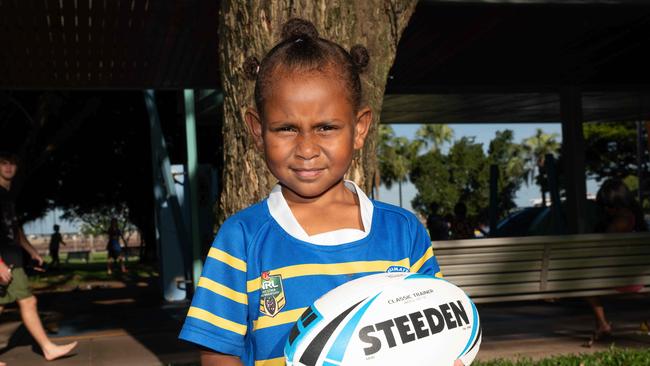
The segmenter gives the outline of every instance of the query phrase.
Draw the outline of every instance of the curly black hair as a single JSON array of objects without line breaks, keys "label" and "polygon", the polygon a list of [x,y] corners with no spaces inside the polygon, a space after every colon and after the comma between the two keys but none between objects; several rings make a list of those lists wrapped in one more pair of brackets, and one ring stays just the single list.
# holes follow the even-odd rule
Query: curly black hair
[{"label": "curly black hair", "polygon": [[359,75],[364,71],[368,64],[370,59],[368,51],[364,46],[358,45],[353,46],[349,52],[336,43],[319,37],[318,31],[312,23],[303,19],[293,18],[285,23],[282,30],[282,41],[272,48],[260,62],[253,56],[247,58],[244,63],[243,70],[246,77],[255,81],[255,103],[259,111],[263,114],[264,99],[277,71],[282,70],[305,72],[317,71],[322,72],[334,71],[344,83],[349,92],[350,101],[357,110],[362,104],[362,89]]}]

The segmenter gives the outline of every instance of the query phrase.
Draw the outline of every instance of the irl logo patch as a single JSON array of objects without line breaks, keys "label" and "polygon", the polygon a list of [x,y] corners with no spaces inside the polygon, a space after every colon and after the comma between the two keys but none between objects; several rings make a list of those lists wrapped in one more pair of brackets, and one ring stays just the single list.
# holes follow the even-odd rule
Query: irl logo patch
[{"label": "irl logo patch", "polygon": [[393,265],[394,266],[390,266],[386,271],[386,273],[398,272],[402,272],[407,273],[411,271],[407,268],[406,267]]},{"label": "irl logo patch", "polygon": [[286,304],[286,301],[283,287],[281,275],[272,275],[267,271],[261,273],[260,302],[260,312],[268,316],[273,317],[279,313],[283,309]]}]

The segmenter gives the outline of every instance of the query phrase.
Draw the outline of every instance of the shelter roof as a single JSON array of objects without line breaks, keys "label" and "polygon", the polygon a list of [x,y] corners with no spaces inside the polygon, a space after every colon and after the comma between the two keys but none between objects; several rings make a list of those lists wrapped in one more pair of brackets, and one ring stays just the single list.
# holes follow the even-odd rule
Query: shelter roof
[{"label": "shelter roof", "polygon": [[216,1],[188,0],[184,1],[128,0],[53,0],[0,1],[0,41],[4,48],[0,56],[0,88],[11,89],[82,89],[213,88],[219,86],[217,59],[217,25],[218,5]]},{"label": "shelter roof", "polygon": [[[649,118],[650,77],[644,52],[650,45],[650,3],[646,1],[624,0],[426,0],[420,2],[402,38],[387,85],[387,94],[382,117],[383,122],[408,122],[537,121],[559,119],[558,91],[566,85],[582,87],[585,92],[585,120]],[[179,89],[183,88],[214,89],[219,87],[217,22],[219,6],[217,1],[90,0],[0,1],[0,41],[4,45],[0,57],[0,89]]]}]

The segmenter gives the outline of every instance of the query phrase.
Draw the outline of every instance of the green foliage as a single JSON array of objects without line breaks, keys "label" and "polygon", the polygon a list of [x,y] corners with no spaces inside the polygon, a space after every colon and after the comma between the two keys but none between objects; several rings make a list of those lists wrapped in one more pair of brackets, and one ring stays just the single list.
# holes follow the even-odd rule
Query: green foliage
[{"label": "green foliage", "polygon": [[560,136],[555,133],[551,134],[547,134],[538,128],[533,136],[523,140],[522,145],[525,155],[525,167],[524,171],[527,178],[526,182],[529,183],[534,180],[540,188],[542,199],[542,204],[546,206],[546,194],[549,190],[549,185],[546,173],[545,159],[547,155],[553,155],[556,159],[559,155],[561,145],[556,139]]},{"label": "green foliage", "polygon": [[[584,124],[583,131],[585,139],[586,149],[586,166],[587,174],[598,181],[611,177],[624,178],[628,176],[637,174],[637,149],[636,145],[637,137],[636,122],[612,122],[610,123],[588,123]],[[644,149],[644,160],[647,161],[648,150]]]},{"label": "green foliage", "polygon": [[420,127],[416,133],[417,140],[421,141],[424,146],[429,147],[431,144],[431,150],[440,150],[440,148],[444,143],[448,143],[452,142],[454,133],[452,129],[448,125],[444,124],[425,124]]},{"label": "green foliage", "polygon": [[109,228],[111,219],[116,218],[118,222],[118,226],[122,233],[131,232],[137,228],[129,221],[129,210],[125,203],[119,205],[106,205],[99,207],[95,207],[89,210],[79,207],[70,207],[63,217],[66,219],[74,219],[82,222],[80,232],[84,235],[103,235],[107,233]]},{"label": "green foliage", "polygon": [[468,211],[468,217],[475,217],[488,205],[489,185],[489,165],[481,144],[475,143],[473,138],[464,137],[454,143],[445,157],[439,150],[432,150],[416,158],[413,163],[410,178],[416,187],[418,192],[412,203],[414,208],[428,215],[430,204],[434,202],[438,203],[442,214],[451,213],[455,204],[460,201],[466,204]]},{"label": "green foliage", "polygon": [[472,363],[472,365],[479,366],[579,366],[626,366],[630,365],[639,366],[645,366],[650,365],[650,349],[646,348],[642,349],[623,349],[613,347],[606,351],[589,354],[582,354],[552,357],[537,361],[533,361],[529,359],[522,359],[514,361],[506,360],[496,360],[483,362],[477,361]]},{"label": "green foliage", "polygon": [[417,210],[428,215],[431,203],[435,202],[439,204],[441,214],[449,213],[453,212],[453,207],[457,202],[459,197],[458,190],[451,183],[451,173],[447,165],[447,156],[436,150],[417,157],[413,163],[410,178],[418,192],[412,202],[413,207]]},{"label": "green foliage", "polygon": [[525,151],[521,145],[513,142],[514,138],[513,130],[497,131],[495,137],[490,143],[488,153],[489,164],[497,165],[499,172],[499,177],[498,182],[499,192],[497,212],[499,218],[505,217],[516,205],[514,201],[517,192],[524,181],[527,173]]},{"label": "green foliage", "polygon": [[394,183],[404,183],[408,177],[412,162],[417,155],[422,142],[416,141],[410,141],[404,137],[396,137],[392,128],[387,125],[380,125],[378,149],[378,153],[380,174],[380,180],[386,187],[390,189]]}]

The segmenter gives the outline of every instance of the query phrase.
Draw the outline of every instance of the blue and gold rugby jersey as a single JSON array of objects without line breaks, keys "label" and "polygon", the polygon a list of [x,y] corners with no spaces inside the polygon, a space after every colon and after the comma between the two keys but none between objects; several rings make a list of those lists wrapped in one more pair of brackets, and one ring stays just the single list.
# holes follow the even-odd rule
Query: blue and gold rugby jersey
[{"label": "blue and gold rugby jersey", "polygon": [[442,276],[426,230],[413,214],[401,208],[375,201],[370,232],[362,240],[336,245],[318,245],[299,240],[290,235],[272,218],[266,200],[233,215],[222,226],[209,252],[200,281],[179,338],[219,352],[239,356],[245,366],[284,366],[283,348],[293,323],[317,299],[330,290],[350,280],[370,274],[396,270],[416,272]]}]

